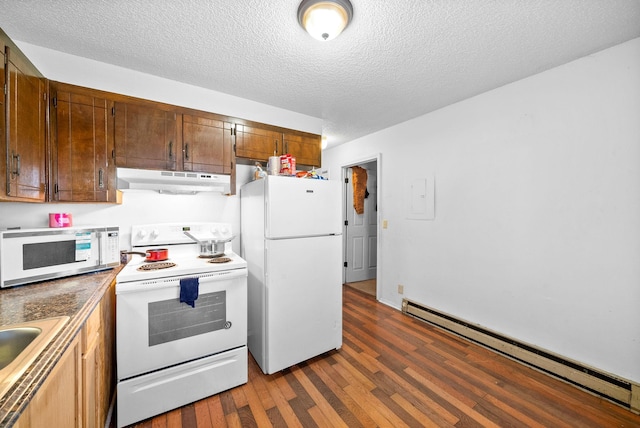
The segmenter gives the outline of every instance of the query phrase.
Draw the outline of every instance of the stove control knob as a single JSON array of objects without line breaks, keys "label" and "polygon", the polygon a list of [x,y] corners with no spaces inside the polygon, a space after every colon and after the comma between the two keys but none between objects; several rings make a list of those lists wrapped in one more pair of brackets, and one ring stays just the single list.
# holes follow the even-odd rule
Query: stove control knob
[{"label": "stove control knob", "polygon": [[150,234],[150,238],[152,239],[156,239],[159,235],[159,231],[157,229],[153,229]]},{"label": "stove control knob", "polygon": [[137,234],[140,239],[144,239],[147,235],[147,231],[143,229],[140,229]]}]

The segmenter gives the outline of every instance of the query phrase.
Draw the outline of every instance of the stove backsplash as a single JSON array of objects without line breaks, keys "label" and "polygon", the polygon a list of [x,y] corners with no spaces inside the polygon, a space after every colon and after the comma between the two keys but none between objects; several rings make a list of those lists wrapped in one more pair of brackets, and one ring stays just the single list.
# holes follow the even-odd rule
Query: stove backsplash
[{"label": "stove backsplash", "polygon": [[[179,195],[161,194],[149,190],[129,191],[123,194],[123,201],[122,205],[100,204],[43,204],[8,202],[1,202],[2,212],[0,219],[0,229],[19,227],[24,228],[49,227],[49,212],[66,212],[72,214],[74,226],[112,224],[120,227],[120,250],[130,250],[130,232],[132,224],[176,222],[182,221],[203,222],[224,222],[231,223],[236,235],[240,233],[240,201],[238,195],[230,196],[212,193],[204,193],[192,195]],[[237,165],[237,189],[252,179],[253,167],[244,165]],[[233,251],[240,253],[239,238],[233,241]]]}]

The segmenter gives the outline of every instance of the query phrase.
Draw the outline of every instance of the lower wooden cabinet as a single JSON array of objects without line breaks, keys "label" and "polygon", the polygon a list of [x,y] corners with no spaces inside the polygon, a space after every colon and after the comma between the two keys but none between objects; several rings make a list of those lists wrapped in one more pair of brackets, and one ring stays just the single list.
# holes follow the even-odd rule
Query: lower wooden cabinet
[{"label": "lower wooden cabinet", "polygon": [[115,386],[114,358],[115,328],[115,281],[110,287],[100,303],[89,316],[82,329],[73,340],[19,419],[15,427],[21,428],[60,427],[81,427],[85,428],[104,427],[112,399]]},{"label": "lower wooden cabinet", "polygon": [[99,426],[100,414],[100,406],[102,393],[101,389],[99,371],[101,365],[103,343],[100,339],[101,311],[96,309],[89,318],[85,326],[82,331],[82,353],[81,360],[83,393],[82,394],[82,412],[83,426],[88,427],[94,427]]},{"label": "lower wooden cabinet", "polygon": [[78,380],[81,376],[80,357],[80,338],[78,335],[69,346],[19,419],[15,427],[22,428],[35,427],[81,427],[81,401],[82,387]]},{"label": "lower wooden cabinet", "polygon": [[[103,298],[100,305],[100,328],[97,345],[95,348],[95,387],[98,392],[96,396],[96,417],[98,422],[97,426],[103,427],[108,415],[110,407],[115,398],[116,373],[115,370],[116,365],[115,342],[115,280],[110,286]],[[93,378],[88,376],[88,381],[91,382]]]}]

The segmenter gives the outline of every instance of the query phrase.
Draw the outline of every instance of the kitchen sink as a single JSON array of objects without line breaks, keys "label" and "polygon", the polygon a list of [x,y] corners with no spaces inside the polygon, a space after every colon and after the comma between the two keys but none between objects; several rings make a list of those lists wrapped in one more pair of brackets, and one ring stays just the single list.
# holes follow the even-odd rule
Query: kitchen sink
[{"label": "kitchen sink", "polygon": [[13,327],[0,331],[0,370],[6,367],[20,355],[24,349],[36,339],[42,331],[40,328],[32,327]]},{"label": "kitchen sink", "polygon": [[42,352],[62,328],[70,319],[66,316],[62,316],[0,327],[0,397],[2,397],[22,375]]}]

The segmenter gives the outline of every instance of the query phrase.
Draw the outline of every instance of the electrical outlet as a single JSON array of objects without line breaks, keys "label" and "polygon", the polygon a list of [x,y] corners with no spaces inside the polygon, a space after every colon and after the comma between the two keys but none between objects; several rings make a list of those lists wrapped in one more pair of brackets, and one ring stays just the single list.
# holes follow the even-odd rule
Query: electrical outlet
[{"label": "electrical outlet", "polygon": [[398,289],[398,294],[403,294],[404,290],[404,286],[402,285],[398,285],[397,291]]},{"label": "electrical outlet", "polygon": [[387,219],[383,220],[382,224],[382,228],[385,229],[387,229],[388,225],[388,221],[386,220]]}]

